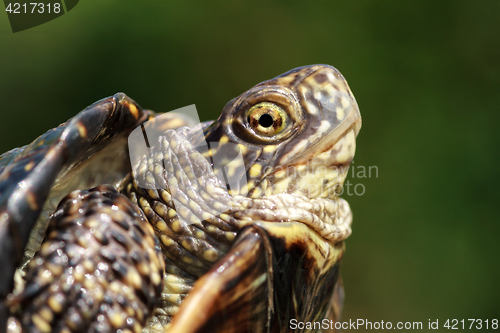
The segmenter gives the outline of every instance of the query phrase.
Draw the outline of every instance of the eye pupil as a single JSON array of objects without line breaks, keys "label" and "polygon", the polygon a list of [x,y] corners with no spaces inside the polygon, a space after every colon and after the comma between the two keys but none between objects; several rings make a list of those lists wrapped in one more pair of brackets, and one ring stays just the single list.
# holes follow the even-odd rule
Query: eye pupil
[{"label": "eye pupil", "polygon": [[274,121],[271,115],[267,114],[264,114],[260,116],[259,120],[259,124],[263,127],[268,128],[272,126],[274,122]]}]

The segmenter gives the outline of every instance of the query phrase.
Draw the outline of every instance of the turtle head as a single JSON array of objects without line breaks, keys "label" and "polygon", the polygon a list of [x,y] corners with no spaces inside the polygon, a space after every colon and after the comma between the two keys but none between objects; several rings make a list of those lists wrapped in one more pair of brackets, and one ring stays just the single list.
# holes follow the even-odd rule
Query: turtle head
[{"label": "turtle head", "polygon": [[[361,119],[358,107],[346,81],[337,69],[326,65],[312,65],[295,69],[257,85],[228,103],[217,121],[205,130],[205,139],[212,149],[204,154],[210,155],[211,159],[225,166],[226,179],[237,178],[237,192],[254,198],[282,193],[298,194],[311,198],[332,198],[338,195],[355,152],[355,139],[361,126]],[[239,155],[241,162],[236,162]],[[235,191],[234,185],[230,190]]]}]

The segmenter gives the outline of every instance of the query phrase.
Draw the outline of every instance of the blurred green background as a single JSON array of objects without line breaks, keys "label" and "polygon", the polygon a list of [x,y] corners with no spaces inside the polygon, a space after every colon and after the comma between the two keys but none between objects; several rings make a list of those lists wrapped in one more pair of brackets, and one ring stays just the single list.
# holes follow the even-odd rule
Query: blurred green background
[{"label": "blurred green background", "polygon": [[345,196],[354,211],[353,235],[348,240],[343,269],[346,297],[343,320],[422,321],[427,328],[428,320],[440,319],[440,328],[446,319],[500,319],[500,202],[498,192],[500,181],[498,166],[500,159],[500,0],[450,1],[225,1],[85,1],[58,19],[24,32],[12,34],[5,11],[0,14],[0,152],[26,144],[40,134],[66,120],[91,103],[119,91],[125,92],[144,107],[160,111],[167,111],[195,103],[203,121],[216,118],[226,102],[257,83],[299,66],[316,63],[326,63],[337,67],[347,79],[358,101],[363,118],[354,167],[377,166],[379,177],[363,178],[350,176],[350,182],[364,187],[364,196]]}]

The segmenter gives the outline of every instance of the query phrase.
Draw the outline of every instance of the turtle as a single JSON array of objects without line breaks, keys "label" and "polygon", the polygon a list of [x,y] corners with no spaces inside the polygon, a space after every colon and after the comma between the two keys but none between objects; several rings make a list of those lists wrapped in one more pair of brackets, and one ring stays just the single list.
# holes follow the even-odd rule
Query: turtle
[{"label": "turtle", "polygon": [[29,145],[14,149],[0,156],[0,267],[0,332],[166,332],[334,332],[340,315],[344,294],[339,270],[346,239],[351,233],[352,213],[347,202],[339,196],[353,156],[362,119],[355,98],[341,73],[330,65],[312,65],[297,68],[255,86],[227,103],[216,122],[197,123],[180,112],[160,114],[144,109],[122,92],[94,103],[66,122],[42,135]]}]

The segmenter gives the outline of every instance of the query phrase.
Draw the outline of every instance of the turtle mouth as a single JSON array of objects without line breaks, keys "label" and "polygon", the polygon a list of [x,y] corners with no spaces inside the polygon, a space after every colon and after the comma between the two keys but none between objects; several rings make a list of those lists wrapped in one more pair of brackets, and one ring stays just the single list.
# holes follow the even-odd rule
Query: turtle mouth
[{"label": "turtle mouth", "polygon": [[[288,161],[283,161],[285,165],[300,165],[305,163],[320,156],[323,160],[323,164],[336,165],[350,163],[354,156],[355,144],[355,140],[360,129],[361,125],[361,118],[357,109],[353,109],[348,115],[337,127],[321,138],[318,139],[316,143],[311,144],[306,150]],[[339,145],[345,145],[347,144],[352,146],[352,151],[342,151],[351,155],[347,156],[342,153]],[[349,135],[348,142],[344,139]],[[328,158],[328,152],[330,152],[330,156]]]},{"label": "turtle mouth", "polygon": [[334,142],[331,138],[331,134],[325,137],[316,145],[317,149],[310,151],[296,159],[294,161],[273,172],[272,177],[273,187],[269,189],[267,194],[287,193],[292,194],[302,195],[310,199],[317,198],[336,200],[341,192],[343,183],[348,171],[349,166],[354,156],[356,134],[354,129],[351,129],[339,139]]}]

